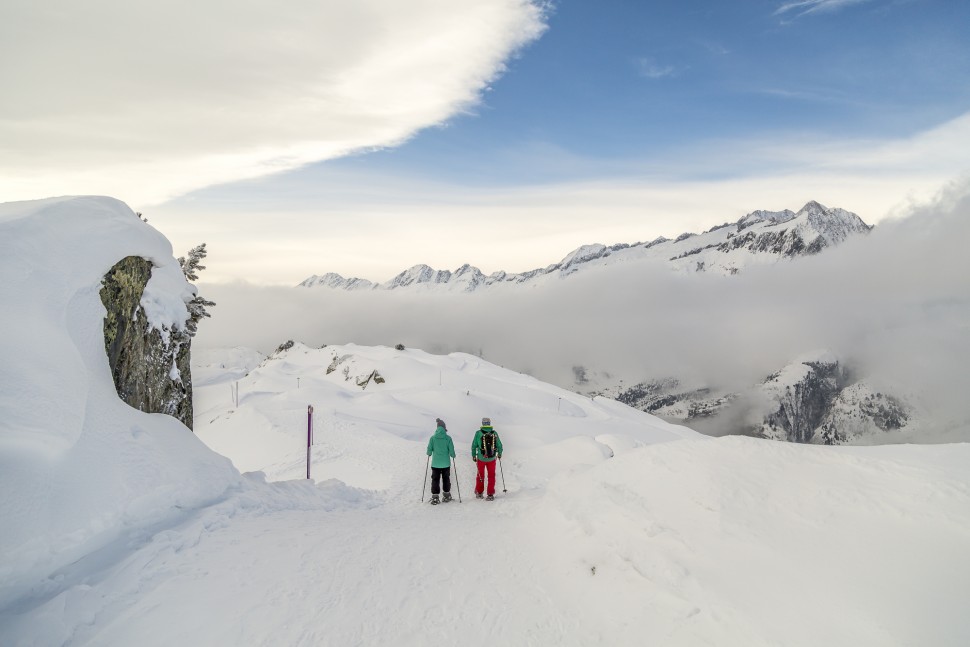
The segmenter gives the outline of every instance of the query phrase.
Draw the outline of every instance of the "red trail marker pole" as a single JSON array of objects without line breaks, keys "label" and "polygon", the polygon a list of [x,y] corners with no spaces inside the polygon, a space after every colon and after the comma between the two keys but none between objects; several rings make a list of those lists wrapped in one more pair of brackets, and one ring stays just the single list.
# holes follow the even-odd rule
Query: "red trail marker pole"
[{"label": "red trail marker pole", "polygon": [[311,479],[311,454],[312,436],[313,406],[308,404],[307,417],[307,479]]}]

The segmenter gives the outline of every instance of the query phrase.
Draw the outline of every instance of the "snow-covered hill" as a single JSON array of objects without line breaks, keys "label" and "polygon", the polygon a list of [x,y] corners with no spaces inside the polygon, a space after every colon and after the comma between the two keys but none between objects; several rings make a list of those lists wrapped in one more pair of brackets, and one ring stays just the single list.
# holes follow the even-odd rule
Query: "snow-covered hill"
[{"label": "snow-covered hill", "polygon": [[[241,348],[209,351],[194,361],[197,436],[172,417],[139,412],[118,400],[108,367],[98,289],[102,275],[121,255],[144,255],[171,278],[178,269],[165,239],[113,199],[74,199],[0,207],[0,319],[3,323],[0,416],[0,644],[17,646],[84,645],[486,645],[910,645],[963,646],[970,641],[965,601],[970,595],[970,446],[817,447],[743,438],[709,439],[603,397],[590,400],[465,354],[433,355],[415,349],[287,344],[269,357]],[[455,492],[463,501],[434,507],[420,501],[428,461],[424,450],[435,417],[445,418],[458,446]],[[469,436],[483,415],[489,415],[504,439],[501,492],[493,503],[473,499]],[[184,306],[183,285],[150,285],[153,306],[170,313]],[[313,479],[305,479],[307,406],[314,405]]]},{"label": "snow-covered hill", "polygon": [[391,290],[409,288],[470,292],[495,285],[535,285],[551,278],[565,278],[585,268],[642,261],[662,262],[677,271],[734,274],[753,264],[770,264],[785,258],[815,254],[828,247],[840,244],[850,236],[867,233],[871,228],[857,215],[840,208],[827,208],[812,200],[796,213],[789,210],[777,212],[758,210],[748,214],[735,223],[725,223],[699,235],[686,233],[672,240],[661,237],[651,242],[607,246],[601,244],[585,245],[573,251],[557,263],[527,272],[511,274],[501,271],[486,275],[477,268],[467,264],[454,271],[436,270],[426,265],[416,265],[382,284],[359,278],[345,278],[335,272],[312,276],[300,283],[300,287],[320,287],[349,290]]},{"label": "snow-covered hill", "polygon": [[[493,365],[474,356],[459,353],[438,357],[419,350],[347,345],[313,349],[297,343],[266,358],[245,377],[228,383],[212,378],[223,364],[233,376],[238,350],[227,350],[228,362],[213,350],[198,371],[210,377],[208,385],[197,389],[197,435],[215,450],[231,458],[240,471],[262,470],[273,480],[306,477],[306,406],[314,405],[316,444],[312,460],[322,479],[336,474],[349,485],[372,488],[375,476],[387,488],[391,482],[370,470],[357,470],[362,453],[380,452],[382,465],[408,449],[407,441],[426,442],[437,416],[447,421],[457,444],[464,448],[459,465],[468,469],[472,437],[482,417],[490,416],[508,446],[517,448],[512,466],[555,456],[554,465],[571,462],[564,456],[573,453],[596,462],[619,451],[663,441],[701,437],[694,431],[662,421],[607,398],[589,398]],[[529,476],[536,488],[554,470],[546,464]],[[351,441],[360,452],[347,464],[348,453],[334,448]],[[402,496],[415,487],[404,477],[396,486]],[[418,479],[424,452],[412,455]],[[522,471],[512,477],[519,481]]]}]

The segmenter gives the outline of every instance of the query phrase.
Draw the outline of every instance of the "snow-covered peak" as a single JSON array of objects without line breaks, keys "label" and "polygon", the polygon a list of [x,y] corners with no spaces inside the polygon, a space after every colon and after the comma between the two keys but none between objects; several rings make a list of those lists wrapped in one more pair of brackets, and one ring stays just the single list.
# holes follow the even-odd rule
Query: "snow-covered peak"
[{"label": "snow-covered peak", "polygon": [[799,212],[799,216],[804,215],[808,225],[831,245],[841,243],[854,234],[867,233],[871,228],[856,214],[839,208],[828,209],[814,202],[808,204]]},{"label": "snow-covered peak", "polygon": [[805,215],[813,213],[820,213],[826,211],[828,207],[826,207],[817,201],[813,200],[810,200],[798,211],[796,215]]},{"label": "snow-covered peak", "polygon": [[447,270],[436,270],[425,264],[418,264],[399,274],[392,279],[384,283],[380,284],[379,288],[388,289],[393,289],[415,285],[428,284],[440,284],[447,283],[453,274]]},{"label": "snow-covered peak", "polygon": [[339,274],[330,272],[321,276],[314,275],[300,283],[298,287],[313,287],[317,286],[350,290],[358,290],[371,289],[375,286],[372,282],[365,279],[355,278],[345,278]]}]

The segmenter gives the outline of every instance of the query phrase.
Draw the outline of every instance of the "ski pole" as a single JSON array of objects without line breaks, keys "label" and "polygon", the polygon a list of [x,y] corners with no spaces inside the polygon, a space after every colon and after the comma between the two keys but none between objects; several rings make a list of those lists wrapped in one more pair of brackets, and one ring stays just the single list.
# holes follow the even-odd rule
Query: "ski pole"
[{"label": "ski pole", "polygon": [[428,456],[428,460],[426,466],[426,473],[424,479],[422,491],[422,495],[421,502],[423,503],[425,492],[425,491],[427,484],[427,478],[428,468],[430,464],[430,456]]},{"label": "ski pole", "polygon": [[456,462],[454,458],[452,458],[452,463],[454,468],[455,474],[455,483],[457,490],[458,494],[459,502],[462,502],[460,492],[460,484],[457,473],[457,467]]},{"label": "ski pole", "polygon": [[500,472],[502,477],[503,487],[503,493],[507,493],[507,491],[504,478],[504,471],[502,468],[502,461],[500,457],[498,460],[500,467]]}]

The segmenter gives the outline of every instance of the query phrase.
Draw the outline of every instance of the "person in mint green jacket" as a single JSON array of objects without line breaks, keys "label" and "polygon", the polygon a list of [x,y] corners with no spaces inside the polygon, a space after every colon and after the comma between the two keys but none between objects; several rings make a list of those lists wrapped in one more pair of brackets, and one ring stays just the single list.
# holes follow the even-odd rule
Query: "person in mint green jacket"
[{"label": "person in mint green jacket", "polygon": [[437,429],[429,440],[427,448],[427,455],[431,457],[432,483],[431,494],[431,504],[436,506],[439,502],[439,494],[442,490],[443,484],[443,502],[448,502],[452,500],[450,489],[451,484],[450,475],[451,460],[456,456],[452,438],[448,435],[445,423],[438,417],[436,421]]},{"label": "person in mint green jacket", "polygon": [[503,449],[501,440],[491,424],[490,418],[484,417],[480,429],[476,431],[471,447],[472,457],[477,466],[476,498],[482,498],[486,490],[486,473],[487,475],[487,500],[494,500],[495,484],[495,460],[501,458]]}]

